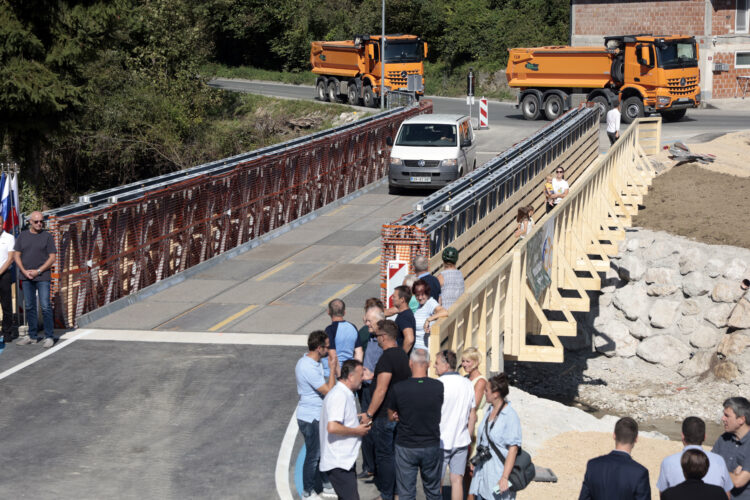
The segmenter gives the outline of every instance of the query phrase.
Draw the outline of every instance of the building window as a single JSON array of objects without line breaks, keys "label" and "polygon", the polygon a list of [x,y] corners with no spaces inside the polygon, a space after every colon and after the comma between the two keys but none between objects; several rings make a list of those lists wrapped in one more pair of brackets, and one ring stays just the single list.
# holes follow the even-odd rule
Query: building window
[{"label": "building window", "polygon": [[750,20],[748,14],[748,3],[750,3],[750,0],[737,0],[736,15],[736,20],[735,33],[748,33],[748,25]]},{"label": "building window", "polygon": [[750,52],[735,52],[735,69],[746,69],[750,68]]}]

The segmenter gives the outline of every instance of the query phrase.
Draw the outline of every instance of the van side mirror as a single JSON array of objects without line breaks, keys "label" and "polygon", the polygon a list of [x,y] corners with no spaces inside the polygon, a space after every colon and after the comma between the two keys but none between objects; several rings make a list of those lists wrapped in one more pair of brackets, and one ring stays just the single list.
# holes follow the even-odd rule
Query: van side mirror
[{"label": "van side mirror", "polygon": [[393,139],[390,137],[386,137],[386,144],[389,146],[393,146]]},{"label": "van side mirror", "polygon": [[462,142],[462,147],[467,147],[472,145],[472,141],[471,139],[467,139],[463,141]]}]

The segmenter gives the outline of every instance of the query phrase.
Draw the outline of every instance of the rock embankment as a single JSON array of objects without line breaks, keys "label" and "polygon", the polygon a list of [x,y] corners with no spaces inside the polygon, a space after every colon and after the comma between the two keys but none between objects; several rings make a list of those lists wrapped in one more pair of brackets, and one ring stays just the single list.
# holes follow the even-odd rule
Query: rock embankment
[{"label": "rock embankment", "polygon": [[738,395],[750,396],[750,294],[741,290],[740,281],[750,274],[750,251],[742,248],[704,244],[662,232],[631,229],[602,285],[602,292],[594,306],[579,322],[579,334],[576,340],[565,345],[569,348],[564,366],[535,366],[511,365],[516,383],[522,388],[540,396],[579,401],[605,411],[644,419],[666,417],[681,419],[688,415],[696,415],[715,421],[721,410],[721,402],[728,397]]}]

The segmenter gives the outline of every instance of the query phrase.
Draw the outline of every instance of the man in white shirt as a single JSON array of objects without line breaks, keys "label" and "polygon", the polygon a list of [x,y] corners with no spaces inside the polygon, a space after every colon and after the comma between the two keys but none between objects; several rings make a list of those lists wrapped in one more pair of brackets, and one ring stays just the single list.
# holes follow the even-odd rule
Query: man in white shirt
[{"label": "man in white shirt", "polygon": [[323,401],[319,429],[321,452],[319,466],[321,471],[326,473],[338,497],[347,500],[359,500],[355,467],[363,436],[369,432],[370,424],[361,424],[356,407],[354,392],[360,389],[363,376],[363,363],[356,359],[348,359],[341,365],[341,376],[336,384],[326,395]]},{"label": "man in white shirt", "polygon": [[705,439],[705,422],[698,417],[690,416],[685,419],[682,424],[682,441],[685,447],[681,451],[667,457],[662,461],[657,486],[660,492],[685,481],[685,477],[680,462],[683,453],[689,449],[697,449],[702,451],[707,455],[709,462],[709,470],[702,479],[703,483],[721,486],[727,493],[734,487],[725,461],[720,455],[703,450],[701,445]]},{"label": "man in white shirt", "polygon": [[464,499],[463,482],[463,477],[466,467],[471,436],[476,422],[476,407],[474,389],[470,380],[458,374],[456,370],[457,364],[457,356],[453,351],[445,350],[438,353],[435,363],[435,368],[440,380],[444,386],[444,397],[441,411],[440,432],[441,449],[443,450],[443,459],[442,476],[444,477],[446,468],[450,467],[451,495],[452,500],[460,500]]},{"label": "man in white shirt", "polygon": [[618,105],[609,110],[606,115],[607,130],[607,134],[609,138],[611,145],[615,143],[619,137],[619,133],[621,121],[621,105],[619,102]]},{"label": "man in white shirt", "polygon": [[4,223],[2,216],[0,216],[0,303],[2,310],[2,325],[3,343],[7,344],[12,342],[13,311],[12,304],[12,286],[15,280],[13,274],[14,274],[10,268],[14,260],[14,253],[15,239],[13,235],[2,230]]}]

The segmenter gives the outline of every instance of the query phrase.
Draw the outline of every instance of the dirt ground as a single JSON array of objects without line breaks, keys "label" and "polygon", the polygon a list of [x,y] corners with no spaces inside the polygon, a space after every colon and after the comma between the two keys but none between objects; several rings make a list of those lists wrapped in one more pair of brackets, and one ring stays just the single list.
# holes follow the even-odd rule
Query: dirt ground
[{"label": "dirt ground", "polygon": [[[750,248],[750,235],[748,219],[750,212],[750,132],[738,132],[725,135],[706,143],[688,145],[693,152],[716,155],[716,160],[709,165],[685,164],[670,168],[655,178],[648,195],[643,200],[644,207],[633,220],[634,225],[688,237],[709,244],[719,244]],[[672,165],[676,162],[668,158],[664,151],[658,158],[664,165]]]},{"label": "dirt ground", "polygon": [[[612,434],[599,432],[565,432],[545,442],[541,451],[532,457],[535,464],[552,469],[558,478],[558,483],[545,483],[533,482],[523,491],[516,496],[520,500],[577,499],[579,494],[588,459],[609,453],[614,447]],[[658,500],[659,496],[656,486],[661,462],[666,456],[677,452],[682,448],[682,444],[676,441],[669,441],[640,437],[632,453],[633,458],[648,469],[653,500]]]}]

